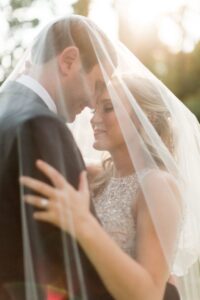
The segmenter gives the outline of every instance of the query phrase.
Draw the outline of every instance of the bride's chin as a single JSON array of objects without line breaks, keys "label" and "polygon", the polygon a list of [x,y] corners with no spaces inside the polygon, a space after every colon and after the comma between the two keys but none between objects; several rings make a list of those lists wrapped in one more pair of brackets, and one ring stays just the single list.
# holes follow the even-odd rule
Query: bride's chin
[{"label": "bride's chin", "polygon": [[106,151],[107,150],[104,144],[103,146],[101,143],[95,142],[94,141],[93,148],[100,151]]}]

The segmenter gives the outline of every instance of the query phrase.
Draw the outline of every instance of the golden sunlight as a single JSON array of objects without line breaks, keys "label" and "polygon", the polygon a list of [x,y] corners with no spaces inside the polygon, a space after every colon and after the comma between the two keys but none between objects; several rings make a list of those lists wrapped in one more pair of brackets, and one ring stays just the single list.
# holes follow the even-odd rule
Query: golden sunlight
[{"label": "golden sunlight", "polygon": [[[199,27],[200,21],[196,22],[200,19],[199,17],[200,13],[200,3],[196,0],[129,0],[120,1],[119,9],[123,11],[123,15],[128,22],[130,27],[137,28],[137,31],[144,35],[148,33],[148,29],[153,26],[158,28],[158,35],[160,40],[169,47],[172,51],[176,52],[181,50],[186,51],[192,51],[194,45],[196,41],[200,39]],[[194,27],[194,19],[196,25],[199,25]]]},{"label": "golden sunlight", "polygon": [[150,0],[152,1],[146,0],[129,0],[127,4],[128,4],[129,9],[129,13],[134,21],[134,23],[138,23],[138,25],[146,25],[150,23],[153,23],[156,19],[161,17],[167,13],[169,13],[173,11],[179,7],[179,6],[184,4],[185,0]]}]

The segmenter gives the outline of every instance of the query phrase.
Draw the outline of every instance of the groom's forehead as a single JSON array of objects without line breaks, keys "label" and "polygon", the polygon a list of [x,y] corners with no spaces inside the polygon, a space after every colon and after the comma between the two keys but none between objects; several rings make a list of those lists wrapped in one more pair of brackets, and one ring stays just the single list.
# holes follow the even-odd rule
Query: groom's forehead
[{"label": "groom's forehead", "polygon": [[106,88],[106,84],[104,80],[102,79],[98,79],[95,84],[95,93],[98,98],[100,96],[105,92]]}]

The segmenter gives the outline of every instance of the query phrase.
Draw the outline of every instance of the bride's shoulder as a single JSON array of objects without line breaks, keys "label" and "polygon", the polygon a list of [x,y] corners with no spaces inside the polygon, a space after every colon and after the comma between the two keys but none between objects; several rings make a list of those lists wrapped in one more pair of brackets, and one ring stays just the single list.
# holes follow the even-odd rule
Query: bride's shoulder
[{"label": "bride's shoulder", "polygon": [[145,194],[149,196],[152,195],[155,201],[156,198],[160,199],[160,197],[164,198],[164,196],[176,198],[178,202],[179,201],[181,200],[181,191],[180,184],[176,177],[168,171],[159,169],[151,169],[142,176],[141,176],[140,180],[141,190],[145,191]]},{"label": "bride's shoulder", "polygon": [[[142,176],[138,179],[140,188],[139,190],[137,202],[137,211],[145,209],[146,210],[150,203],[153,203],[155,207],[159,208],[160,207],[170,208],[170,212],[174,207],[182,209],[182,195],[180,186],[178,181],[175,176],[171,174],[167,171],[158,169],[152,169],[140,175]],[[176,206],[173,205],[176,203]]]},{"label": "bride's shoulder", "polygon": [[165,170],[159,169],[148,169],[139,173],[138,175],[140,182],[152,184],[153,183],[166,182],[164,183],[176,184],[177,181],[174,175],[169,172]]}]

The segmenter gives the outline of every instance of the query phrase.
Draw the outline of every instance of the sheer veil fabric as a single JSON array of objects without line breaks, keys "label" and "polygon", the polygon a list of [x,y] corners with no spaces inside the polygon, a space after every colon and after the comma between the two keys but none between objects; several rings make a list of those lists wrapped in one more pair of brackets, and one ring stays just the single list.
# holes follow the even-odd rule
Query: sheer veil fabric
[{"label": "sheer veil fabric", "polygon": [[[179,292],[184,300],[198,299],[200,295],[200,284],[197,277],[200,246],[200,129],[198,122],[195,117],[171,91],[157,78],[123,45],[118,41],[110,41],[90,20],[83,17],[75,16],[69,19],[65,18],[56,20],[45,27],[33,42],[23,58],[2,87],[1,92],[4,98],[1,102],[0,115],[3,126],[1,136],[4,142],[6,129],[11,133],[5,150],[2,146],[1,150],[6,159],[12,160],[12,147],[16,147],[16,153],[19,164],[17,169],[12,171],[24,175],[36,176],[45,180],[36,169],[33,162],[36,158],[41,158],[54,165],[74,186],[78,186],[77,175],[84,166],[79,150],[75,146],[70,131],[68,139],[72,142],[67,149],[63,149],[64,137],[62,131],[66,122],[74,122],[70,127],[72,132],[86,162],[94,160],[101,164],[100,151],[93,149],[94,137],[90,126],[91,112],[87,108],[75,119],[73,102],[69,107],[65,102],[79,97],[81,100],[79,104],[81,112],[83,100],[93,109],[100,111],[106,109],[98,102],[105,93],[105,100],[110,101],[115,113],[127,151],[130,173],[136,172],[140,190],[145,200],[171,274],[177,275]],[[24,265],[24,276],[26,285],[26,299],[36,300],[41,299],[40,292],[33,282],[57,282],[57,287],[63,290],[63,281],[67,280],[67,289],[70,295],[76,295],[76,288],[80,299],[92,299],[88,294],[88,286],[79,248],[76,242],[57,229],[50,231],[48,225],[40,225],[35,221],[30,221],[33,210],[22,200],[26,190],[16,188],[16,192],[20,193],[20,204],[16,218],[20,216],[21,240],[24,256],[17,262]],[[95,76],[89,70],[90,61],[86,61],[85,54],[80,55],[81,66],[79,76],[74,75],[73,83],[70,87],[65,84],[65,68],[70,67],[70,59],[77,55],[79,45],[84,48],[87,43],[91,43],[92,54],[89,59],[98,61],[100,68],[95,74],[98,78],[94,87],[96,94],[91,92],[92,87],[88,83],[88,76]],[[63,120],[57,123],[54,112],[45,112],[41,104],[35,109],[35,94],[25,85],[27,75],[44,87],[48,85],[51,98],[56,100],[56,110]],[[11,93],[7,91],[14,81],[17,86],[14,90],[16,94],[22,93],[24,98],[29,99],[29,105],[20,105],[17,100],[10,103]],[[65,35],[68,39],[67,44],[72,50],[66,58],[66,66],[61,65],[59,58],[58,39],[63,42],[62,49],[66,48]],[[64,263],[64,278],[57,277],[58,266],[48,262],[56,256]],[[76,31],[83,27],[88,39],[86,44],[84,35],[76,36]],[[57,247],[51,252],[51,241],[54,237]],[[8,120],[14,115],[12,126],[17,129],[14,133]],[[48,142],[44,145],[49,151],[44,151],[41,145],[48,136]],[[70,164],[71,168],[70,174],[65,170],[64,164]],[[93,130],[105,130],[99,122],[99,127]],[[73,260],[76,270],[72,269],[71,260]],[[162,198],[157,196],[158,192],[162,191]],[[74,284],[74,277],[78,278],[78,283]],[[69,257],[67,253],[73,253],[73,258]],[[40,256],[41,264],[35,259]],[[72,154],[76,158],[76,162],[71,158]],[[33,149],[39,149],[36,155]],[[112,172],[112,163],[108,171]],[[60,26],[63,30],[60,37]],[[42,239],[46,235],[45,243]],[[12,191],[3,191],[8,194]],[[23,92],[20,85],[23,84]],[[56,160],[52,159],[56,154]]]}]

